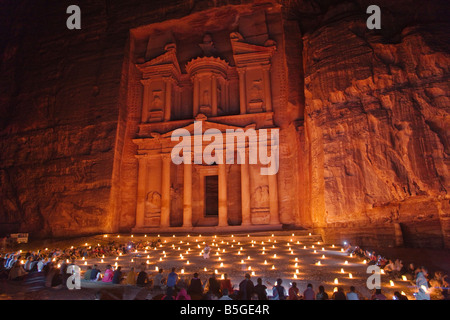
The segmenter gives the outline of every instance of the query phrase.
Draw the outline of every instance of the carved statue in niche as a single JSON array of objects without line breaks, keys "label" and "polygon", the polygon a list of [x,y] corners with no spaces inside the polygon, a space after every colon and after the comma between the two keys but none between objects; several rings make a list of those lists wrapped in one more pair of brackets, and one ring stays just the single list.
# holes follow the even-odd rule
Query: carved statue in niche
[{"label": "carved statue in niche", "polygon": [[253,80],[252,85],[249,89],[249,111],[252,112],[262,112],[263,99],[262,80],[260,79],[257,79]]},{"label": "carved statue in niche", "polygon": [[210,99],[209,90],[204,90],[202,96],[202,104],[200,105],[205,106],[210,106]]},{"label": "carved statue in niche", "polygon": [[153,91],[153,100],[151,106],[151,110],[161,110],[163,106],[163,103],[160,96],[161,95],[161,91],[160,90],[157,90]]},{"label": "carved statue in niche", "polygon": [[269,224],[270,222],[269,194],[269,189],[267,185],[257,187],[251,194],[252,200],[251,210],[252,220],[252,224]]},{"label": "carved statue in niche", "polygon": [[161,196],[158,192],[154,191],[150,191],[145,199],[145,216],[150,218],[153,216],[159,216],[161,212]]},{"label": "carved statue in niche", "polygon": [[254,208],[268,208],[269,206],[269,190],[268,186],[264,185],[265,186],[260,186],[256,188],[252,194],[252,197],[254,201]]},{"label": "carved statue in niche", "polygon": [[262,80],[260,79],[255,79],[254,81],[253,79],[253,84],[251,88],[250,89],[250,100],[251,102],[255,102],[262,101],[262,90],[261,86]]},{"label": "carved statue in niche", "polygon": [[162,121],[163,117],[163,102],[161,98],[162,91],[160,90],[154,90],[152,93],[152,99],[149,110],[148,111],[148,121],[151,122],[158,121]]}]

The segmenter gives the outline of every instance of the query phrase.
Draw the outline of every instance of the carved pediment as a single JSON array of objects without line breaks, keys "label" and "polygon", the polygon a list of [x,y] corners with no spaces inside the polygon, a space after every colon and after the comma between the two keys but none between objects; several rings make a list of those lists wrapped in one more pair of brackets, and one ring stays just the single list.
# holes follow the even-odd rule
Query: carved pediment
[{"label": "carved pediment", "polygon": [[176,45],[173,43],[169,43],[163,48],[166,52],[161,55],[141,64],[136,64],[137,68],[144,74],[144,78],[148,78],[149,74],[153,74],[170,75],[175,74],[178,78],[181,74],[181,71],[176,54]]},{"label": "carved pediment", "polygon": [[276,42],[270,39],[266,41],[264,46],[246,43],[243,37],[237,32],[230,33],[230,37],[234,58],[237,66],[239,67],[257,63],[260,64],[265,64],[269,61],[276,49]]}]

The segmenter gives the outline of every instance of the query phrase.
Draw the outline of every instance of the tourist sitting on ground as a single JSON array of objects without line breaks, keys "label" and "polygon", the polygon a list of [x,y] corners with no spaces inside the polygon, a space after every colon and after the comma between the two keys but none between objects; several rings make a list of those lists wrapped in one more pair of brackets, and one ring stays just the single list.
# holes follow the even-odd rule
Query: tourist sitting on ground
[{"label": "tourist sitting on ground", "polygon": [[395,270],[395,265],[392,260],[389,260],[385,267],[383,269],[387,275],[392,275],[394,270]]},{"label": "tourist sitting on ground", "polygon": [[393,299],[396,300],[408,300],[407,296],[403,295],[397,291],[393,293],[395,294],[394,295]]},{"label": "tourist sitting on ground", "polygon": [[258,295],[258,300],[267,300],[267,288],[266,286],[262,284],[262,279],[260,278],[257,279],[257,284],[254,288],[254,292]]},{"label": "tourist sitting on ground", "polygon": [[303,294],[304,300],[315,300],[315,293],[313,289],[313,287],[311,283],[310,282],[307,286],[307,288],[304,292]]},{"label": "tourist sitting on ground", "polygon": [[352,252],[352,245],[350,243],[346,243],[344,247],[345,252],[350,253]]},{"label": "tourist sitting on ground", "polygon": [[223,289],[227,289],[228,290],[228,294],[232,295],[234,290],[233,289],[233,285],[232,287],[231,281],[228,277],[228,276],[225,272],[224,277],[224,278],[220,280],[220,289],[223,294]]},{"label": "tourist sitting on ground", "polygon": [[148,274],[145,271],[146,267],[145,264],[142,264],[141,266],[141,270],[138,275],[136,281],[136,285],[140,287],[146,287],[150,285],[150,282],[148,278]]},{"label": "tourist sitting on ground", "polygon": [[121,270],[121,266],[118,266],[116,270],[114,271],[112,281],[113,284],[120,284],[122,282],[123,278],[123,274]]},{"label": "tourist sitting on ground", "polygon": [[94,264],[91,274],[90,280],[93,281],[98,281],[101,275],[101,271],[100,270],[96,264]]},{"label": "tourist sitting on ground", "polygon": [[347,294],[346,298],[348,299],[346,300],[359,300],[359,295],[356,293],[355,288],[354,286],[350,286],[350,290]]},{"label": "tourist sitting on ground", "polygon": [[316,300],[328,300],[329,298],[327,293],[325,292],[324,287],[325,286],[320,285],[318,288],[319,291],[317,292],[316,296]]},{"label": "tourist sitting on ground", "polygon": [[242,280],[239,284],[239,292],[238,294],[239,300],[250,300],[251,298],[251,296],[254,292],[254,285],[252,281],[251,280],[250,274],[246,273],[245,276],[244,280]]},{"label": "tourist sitting on ground", "polygon": [[418,291],[415,295],[416,299],[419,300],[430,300],[430,296],[428,282],[427,278],[428,274],[428,270],[424,267],[422,266],[417,274],[416,279],[416,286],[418,290]]},{"label": "tourist sitting on ground", "polygon": [[440,271],[436,271],[435,274],[434,278],[429,281],[430,285],[430,295],[433,301],[434,300],[443,300],[447,298],[448,294],[449,284],[447,280],[447,275]]},{"label": "tourist sitting on ground", "polygon": [[188,295],[186,290],[185,288],[181,288],[176,297],[176,300],[191,300],[191,299],[190,295]]},{"label": "tourist sitting on ground", "polygon": [[291,286],[288,291],[288,299],[291,300],[299,300],[299,290],[296,282],[293,282]]},{"label": "tourist sitting on ground", "polygon": [[83,276],[83,279],[86,280],[90,280],[91,278],[92,271],[92,267],[90,266],[89,265],[86,271]]},{"label": "tourist sitting on ground", "polygon": [[198,273],[194,273],[193,278],[192,278],[188,287],[187,292],[192,298],[192,299],[199,300],[202,298],[203,294],[203,285],[201,281],[198,277]]},{"label": "tourist sitting on ground", "polygon": [[136,285],[136,279],[137,275],[134,267],[131,267],[129,272],[127,273],[126,280],[126,284],[129,285]]},{"label": "tourist sitting on ground", "polygon": [[209,287],[208,293],[209,292],[219,297],[221,296],[220,283],[216,278],[216,276],[214,272],[209,279],[208,281]]},{"label": "tourist sitting on ground", "polygon": [[163,268],[159,269],[157,274],[154,276],[153,283],[153,288],[157,290],[164,290],[166,289],[164,283],[165,277],[164,279],[163,272]]},{"label": "tourist sitting on ground", "polygon": [[181,288],[185,288],[186,290],[188,286],[188,282],[185,276],[180,276],[177,282],[176,283],[176,287],[175,285],[176,290],[179,290]]},{"label": "tourist sitting on ground", "polygon": [[336,291],[334,292],[332,296],[332,300],[346,300],[346,295],[345,297],[344,289],[342,287],[338,287]]},{"label": "tourist sitting on ground", "polygon": [[416,269],[414,263],[410,263],[407,268],[406,273],[405,271],[405,275],[409,281],[414,281],[416,277]]},{"label": "tourist sitting on ground", "polygon": [[274,300],[286,300],[285,289],[283,285],[282,287],[282,279],[280,278],[279,277],[276,281],[275,285],[272,290]]},{"label": "tourist sitting on ground", "polygon": [[169,273],[167,280],[167,287],[170,287],[175,288],[176,284],[178,280],[178,276],[176,272],[175,273],[176,268],[174,267],[173,266],[171,273]]},{"label": "tourist sitting on ground", "polygon": [[35,263],[34,258],[33,256],[29,255],[26,262],[25,262],[24,266],[24,270],[28,272],[30,272],[32,268]]},{"label": "tourist sitting on ground", "polygon": [[107,264],[105,272],[102,278],[102,282],[107,283],[111,283],[113,279],[114,275],[114,272],[112,270],[112,266]]},{"label": "tourist sitting on ground", "polygon": [[379,289],[375,289],[375,291],[372,296],[371,299],[372,300],[385,300],[387,299],[385,295],[382,293],[381,288],[377,288]]},{"label": "tourist sitting on ground", "polygon": [[222,297],[218,299],[221,300],[234,300],[229,296],[229,292],[227,288],[224,288],[222,291]]},{"label": "tourist sitting on ground", "polygon": [[166,291],[166,293],[162,298],[161,300],[175,300],[174,287],[168,287]]},{"label": "tourist sitting on ground", "polygon": [[397,278],[401,276],[405,271],[402,260],[396,259],[394,265],[394,267],[393,276]]},{"label": "tourist sitting on ground", "polygon": [[19,281],[24,279],[27,274],[27,273],[24,269],[20,261],[21,260],[17,260],[11,268],[9,272],[8,279],[9,280],[14,280]]}]

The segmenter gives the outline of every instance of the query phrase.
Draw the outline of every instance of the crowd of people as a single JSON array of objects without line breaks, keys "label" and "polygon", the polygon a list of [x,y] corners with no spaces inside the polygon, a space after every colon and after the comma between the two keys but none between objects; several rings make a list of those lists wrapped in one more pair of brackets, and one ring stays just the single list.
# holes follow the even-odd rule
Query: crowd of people
[{"label": "crowd of people", "polygon": [[[447,275],[440,271],[435,272],[433,278],[429,273],[427,268],[423,266],[417,266],[413,263],[406,264],[400,259],[390,259],[377,253],[373,250],[364,249],[359,246],[353,246],[349,243],[346,243],[344,248],[347,253],[366,260],[368,265],[375,265],[379,267],[382,273],[386,275],[392,280],[406,280],[410,282],[412,286],[416,287],[417,291],[414,295],[417,300],[450,300],[449,289],[450,289],[448,277]],[[398,292],[394,292],[395,299],[400,300],[404,300],[406,297]],[[379,293],[377,297],[382,298]]]},{"label": "crowd of people", "polygon": [[[136,267],[131,267],[127,272],[123,272],[121,266],[114,267],[108,264],[105,270],[101,270],[98,265],[88,266],[87,270],[82,274],[82,281],[136,286],[148,289],[153,294],[153,299],[176,300],[326,300],[361,300],[366,298],[352,286],[348,287],[346,293],[343,287],[338,286],[332,293],[327,293],[323,285],[319,285],[317,291],[310,282],[305,288],[300,288],[296,282],[291,282],[287,288],[280,278],[273,284],[260,278],[254,283],[249,274],[245,274],[244,279],[237,284],[233,285],[225,273],[220,279],[213,273],[207,278],[200,279],[199,273],[194,273],[192,278],[188,279],[183,275],[178,275],[175,266],[167,275],[162,268],[156,272],[147,272],[146,264],[142,263]],[[76,265],[76,260],[92,258],[102,258],[127,254],[133,251],[147,249],[158,246],[160,239],[145,243],[141,241],[121,243],[111,241],[102,245],[73,247],[62,249],[31,251],[25,253],[21,251],[8,253],[0,256],[0,279],[7,281],[22,281],[27,285],[29,292],[35,292],[45,288],[65,288],[68,279],[71,274],[67,272],[69,266]],[[412,262],[406,266],[400,259],[390,260],[370,250],[365,250],[347,243],[344,250],[350,255],[359,257],[366,260],[367,264],[378,266],[388,276],[392,279],[407,279],[418,289],[414,297],[419,300],[436,299],[449,299],[448,291],[449,287],[447,276],[440,272],[436,272],[431,280],[426,267],[416,267]],[[388,298],[379,289],[375,289],[371,299],[376,300],[384,300]],[[394,299],[401,300],[407,299],[405,295],[395,291]],[[211,250],[207,245],[208,249],[204,251],[204,259],[208,258]]]}]

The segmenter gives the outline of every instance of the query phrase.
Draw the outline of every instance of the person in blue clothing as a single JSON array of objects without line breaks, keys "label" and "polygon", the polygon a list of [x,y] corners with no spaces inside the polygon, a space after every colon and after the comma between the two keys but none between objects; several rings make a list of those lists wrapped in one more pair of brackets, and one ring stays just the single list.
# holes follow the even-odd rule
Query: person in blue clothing
[{"label": "person in blue clothing", "polygon": [[178,280],[178,276],[176,272],[175,273],[176,268],[174,267],[173,266],[171,273],[169,273],[167,280],[167,287],[174,288]]}]

